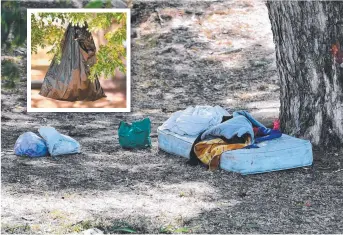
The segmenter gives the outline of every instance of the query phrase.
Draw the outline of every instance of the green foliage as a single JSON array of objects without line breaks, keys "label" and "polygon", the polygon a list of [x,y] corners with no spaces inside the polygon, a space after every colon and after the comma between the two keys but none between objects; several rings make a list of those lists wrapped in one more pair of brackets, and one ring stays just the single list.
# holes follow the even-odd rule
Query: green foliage
[{"label": "green foliage", "polygon": [[57,7],[62,8],[69,8],[73,7],[72,1],[70,0],[55,0],[58,4],[59,6]]},{"label": "green foliage", "polygon": [[68,226],[66,226],[66,229],[68,233],[79,233],[85,230],[92,228],[93,225],[91,221],[87,220],[83,221],[81,221],[75,224]]},{"label": "green foliage", "polygon": [[[2,1],[1,10],[1,45],[8,47],[20,46],[25,42],[27,34],[26,25],[26,13],[25,9],[20,8],[20,4],[19,1]],[[9,38],[11,36],[13,37],[10,41]]]},{"label": "green foliage", "polygon": [[122,227],[124,228],[116,228],[112,229],[112,231],[124,233],[138,233],[136,231],[130,228]]},{"label": "green foliage", "polygon": [[1,62],[1,76],[4,81],[5,81],[4,86],[4,87],[9,88],[14,88],[16,83],[20,78],[20,74],[18,65],[14,62],[10,60],[4,60],[2,61]]},{"label": "green foliage", "polygon": [[[25,11],[20,8],[19,2],[7,2],[3,1],[1,7],[1,45],[7,48],[12,49],[13,47],[22,45],[26,39],[26,16]],[[1,76],[4,81],[4,88],[14,88],[16,83],[19,79],[20,75],[18,66],[15,61],[7,60],[1,60]]]},{"label": "green foliage", "polygon": [[85,7],[86,8],[101,8],[105,7],[106,8],[110,8],[112,7],[111,0],[93,0],[89,2]]},{"label": "green foliage", "polygon": [[100,223],[99,226],[94,226],[104,231],[106,231],[105,233],[113,234],[117,233],[122,234],[136,234],[138,233],[138,229],[134,228],[135,227],[126,222],[122,221],[113,221],[112,224],[107,226],[103,225],[101,227]]},{"label": "green foliage", "polygon": [[[31,18],[31,50],[36,54],[39,47],[43,48],[47,46],[52,46],[52,49],[48,52],[54,55],[54,59],[59,62],[61,58],[61,49],[62,41],[66,26],[68,23],[82,27],[87,22],[89,32],[96,32],[103,29],[105,33],[104,37],[108,41],[106,45],[101,45],[96,55],[97,57],[97,63],[91,67],[89,79],[93,80],[98,76],[103,75],[107,78],[114,76],[116,68],[125,73],[126,71],[125,66],[123,61],[126,59],[126,50],[123,43],[126,39],[126,13],[40,13],[37,15],[33,14]],[[120,26],[114,31],[110,30],[112,23],[116,23]],[[96,1],[93,1],[94,5]]]},{"label": "green foliage", "polygon": [[101,0],[92,0],[94,1],[90,1],[85,7],[86,8],[102,8],[103,6],[103,1]]},{"label": "green foliage", "polygon": [[6,224],[2,224],[2,229],[5,233],[12,234],[19,234],[30,233],[32,232],[31,228],[29,224],[21,225],[23,224],[16,224],[12,225]]}]

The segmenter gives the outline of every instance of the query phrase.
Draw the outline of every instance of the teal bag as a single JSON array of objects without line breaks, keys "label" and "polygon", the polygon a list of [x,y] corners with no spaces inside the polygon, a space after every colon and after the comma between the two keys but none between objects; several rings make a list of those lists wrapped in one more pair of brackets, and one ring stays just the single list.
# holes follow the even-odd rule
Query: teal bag
[{"label": "teal bag", "polygon": [[121,120],[118,131],[119,139],[119,144],[124,148],[142,148],[151,147],[151,140],[150,136],[151,128],[151,122],[149,118],[145,118],[145,119],[132,122],[132,124],[129,124]]}]

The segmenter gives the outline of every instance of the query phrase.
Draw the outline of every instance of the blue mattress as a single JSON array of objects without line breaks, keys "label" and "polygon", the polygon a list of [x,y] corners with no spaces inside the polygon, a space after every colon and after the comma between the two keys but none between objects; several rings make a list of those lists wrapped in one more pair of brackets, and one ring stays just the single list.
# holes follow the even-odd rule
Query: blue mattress
[{"label": "blue mattress", "polygon": [[179,135],[168,130],[163,130],[159,127],[157,130],[158,134],[158,142],[159,148],[169,153],[187,158],[191,157],[190,156],[190,152],[193,144],[197,137],[198,136]]},{"label": "blue mattress", "polygon": [[[245,174],[253,174],[302,167],[311,165],[313,161],[312,148],[311,143],[307,140],[300,139],[283,134],[281,138],[263,142],[258,144],[259,148],[247,149],[243,149],[224,152],[221,157],[220,163],[220,167],[225,170]],[[158,128],[158,136],[159,148],[169,153],[187,158],[189,157],[192,146],[197,136],[182,136],[169,131]]]}]

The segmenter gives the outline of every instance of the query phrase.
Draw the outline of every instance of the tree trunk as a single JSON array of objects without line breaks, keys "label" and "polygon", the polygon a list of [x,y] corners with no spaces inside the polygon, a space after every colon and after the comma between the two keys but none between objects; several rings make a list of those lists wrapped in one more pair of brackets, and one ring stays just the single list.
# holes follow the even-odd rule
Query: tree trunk
[{"label": "tree trunk", "polygon": [[[343,2],[297,1],[268,1],[267,5],[275,43],[277,67],[281,83],[281,92],[280,97],[281,101],[280,114],[281,128],[283,132],[293,135],[310,139],[314,145],[325,146],[335,146],[342,147],[343,141],[343,66],[342,59],[343,51]],[[339,49],[339,42],[342,46]]]}]

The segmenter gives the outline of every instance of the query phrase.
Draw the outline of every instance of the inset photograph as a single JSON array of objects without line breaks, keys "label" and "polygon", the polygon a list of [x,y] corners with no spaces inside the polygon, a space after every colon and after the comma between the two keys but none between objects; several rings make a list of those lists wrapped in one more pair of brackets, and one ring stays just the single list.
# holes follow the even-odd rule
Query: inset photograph
[{"label": "inset photograph", "polygon": [[28,112],[130,112],[130,9],[28,9],[27,50],[28,59],[27,70],[28,77],[27,106]]}]

